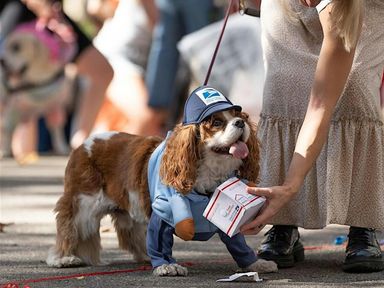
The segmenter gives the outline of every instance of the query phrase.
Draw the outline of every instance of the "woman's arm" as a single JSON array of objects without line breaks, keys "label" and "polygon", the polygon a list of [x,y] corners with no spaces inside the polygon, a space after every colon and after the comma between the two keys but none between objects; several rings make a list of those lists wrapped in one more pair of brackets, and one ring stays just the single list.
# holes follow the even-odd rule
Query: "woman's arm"
[{"label": "woman's arm", "polygon": [[263,224],[267,223],[272,217],[296,195],[304,181],[305,176],[314,164],[323,146],[326,141],[333,112],[337,102],[341,95],[350,72],[353,61],[355,49],[352,49],[349,53],[345,49],[342,40],[332,28],[331,16],[332,4],[329,4],[320,14],[320,21],[323,29],[324,37],[316,69],[309,102],[305,118],[298,137],[293,157],[284,182],[282,186],[278,186],[266,188],[259,188],[253,187],[248,189],[248,193],[268,197],[267,205],[261,214],[250,223],[242,227],[243,234],[257,234],[262,228]]}]

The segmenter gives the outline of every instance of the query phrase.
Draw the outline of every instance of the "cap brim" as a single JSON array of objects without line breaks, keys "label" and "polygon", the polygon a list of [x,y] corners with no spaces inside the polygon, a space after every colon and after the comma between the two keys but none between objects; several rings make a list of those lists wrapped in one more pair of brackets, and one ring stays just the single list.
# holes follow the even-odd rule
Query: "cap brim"
[{"label": "cap brim", "polygon": [[200,116],[197,120],[196,123],[200,123],[201,122],[206,118],[217,112],[224,111],[232,109],[234,109],[238,111],[242,111],[242,107],[238,105],[234,105],[227,102],[218,102],[216,103],[210,107],[205,111]]}]

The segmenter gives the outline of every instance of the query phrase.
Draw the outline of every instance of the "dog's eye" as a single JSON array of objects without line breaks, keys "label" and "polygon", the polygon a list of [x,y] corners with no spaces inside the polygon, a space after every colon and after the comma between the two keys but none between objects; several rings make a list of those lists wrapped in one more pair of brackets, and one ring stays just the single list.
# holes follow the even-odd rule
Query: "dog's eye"
[{"label": "dog's eye", "polygon": [[216,119],[214,119],[212,124],[214,127],[218,127],[222,126],[224,122],[222,120]]}]

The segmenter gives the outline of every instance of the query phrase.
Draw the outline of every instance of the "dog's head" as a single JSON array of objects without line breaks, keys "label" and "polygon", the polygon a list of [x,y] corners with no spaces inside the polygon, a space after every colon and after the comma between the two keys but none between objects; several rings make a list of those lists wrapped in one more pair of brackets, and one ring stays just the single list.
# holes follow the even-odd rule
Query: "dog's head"
[{"label": "dog's head", "polygon": [[200,87],[191,94],[186,103],[183,122],[176,127],[167,141],[165,152],[163,156],[160,172],[164,184],[169,185],[184,194],[189,193],[196,185],[196,180],[201,178],[201,173],[208,173],[207,177],[215,177],[221,182],[235,170],[239,170],[241,178],[257,182],[259,170],[259,145],[256,135],[256,125],[250,121],[248,114],[241,112],[241,107],[233,104],[218,91],[209,87]]},{"label": "dog's head", "polygon": [[4,46],[1,57],[1,64],[3,72],[4,82],[11,90],[29,84],[39,84],[47,81],[56,75],[63,69],[64,65],[60,58],[63,50],[62,45],[56,35],[45,29],[38,29],[35,22],[18,25],[14,31],[9,34],[5,40]]}]

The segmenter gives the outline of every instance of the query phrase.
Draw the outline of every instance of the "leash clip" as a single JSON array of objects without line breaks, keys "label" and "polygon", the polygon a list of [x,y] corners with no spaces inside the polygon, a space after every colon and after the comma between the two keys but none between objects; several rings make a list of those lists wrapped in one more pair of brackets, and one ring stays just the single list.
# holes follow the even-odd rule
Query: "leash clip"
[{"label": "leash clip", "polygon": [[245,8],[246,10],[245,5],[245,0],[239,0],[239,13],[240,15],[244,15],[245,13]]},{"label": "leash clip", "polygon": [[246,0],[239,0],[239,14],[242,15],[246,14],[250,16],[259,17],[260,17],[260,11],[257,9],[253,7],[247,7],[246,2]]}]

